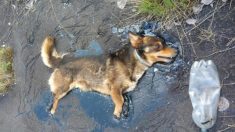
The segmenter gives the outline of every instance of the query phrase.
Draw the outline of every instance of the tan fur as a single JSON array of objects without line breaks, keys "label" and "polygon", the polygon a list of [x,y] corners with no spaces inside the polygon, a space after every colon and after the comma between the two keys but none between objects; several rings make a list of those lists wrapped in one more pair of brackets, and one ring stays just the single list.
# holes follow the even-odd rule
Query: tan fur
[{"label": "tan fur", "polygon": [[49,36],[48,37],[47,36],[43,42],[41,50],[41,57],[44,59],[42,59],[44,64],[49,67],[52,68],[53,68],[59,64],[61,60],[61,57],[57,52],[54,47],[54,38],[53,38]]},{"label": "tan fur", "polygon": [[[124,100],[122,94],[130,91],[134,90],[138,81],[149,67],[139,61],[138,57],[136,57],[133,51],[138,50],[144,51],[144,53],[140,55],[151,65],[159,61],[168,62],[171,60],[164,57],[173,57],[177,54],[175,50],[164,46],[163,41],[153,37],[144,37],[137,35],[133,33],[129,33],[130,43],[131,41],[131,46],[128,46],[121,49],[112,54],[90,57],[81,58],[66,62],[66,58],[59,56],[52,55],[54,51],[58,55],[54,47],[54,39],[51,37],[46,37],[42,45],[41,54],[42,52],[42,58],[45,65],[52,68],[55,68],[49,80],[50,89],[54,96],[53,103],[51,110],[51,113],[54,114],[58,106],[58,101],[62,98],[71,90],[75,88],[79,88],[83,91],[96,91],[103,94],[110,95],[113,101],[115,106],[114,111],[114,115],[119,118],[121,113]],[[146,48],[140,49],[144,44]]]}]

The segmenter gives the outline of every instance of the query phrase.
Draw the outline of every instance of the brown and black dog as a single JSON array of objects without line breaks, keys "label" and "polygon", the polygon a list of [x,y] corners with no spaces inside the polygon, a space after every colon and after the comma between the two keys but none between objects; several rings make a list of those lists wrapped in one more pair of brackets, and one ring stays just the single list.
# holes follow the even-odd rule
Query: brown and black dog
[{"label": "brown and black dog", "polygon": [[50,37],[51,36],[46,37],[42,45],[41,52],[42,59],[45,65],[49,67],[54,69],[54,70],[50,77],[49,81],[50,89],[54,96],[53,100],[53,104],[51,110],[50,109],[51,114],[54,114],[57,108],[59,100],[65,96],[68,92],[75,88],[79,88],[83,91],[95,91],[106,95],[110,95],[115,106],[113,114],[118,118],[120,118],[124,101],[122,93],[128,92],[134,90],[138,81],[143,75],[147,69],[157,62],[168,62],[172,61],[172,58],[176,56],[176,50],[172,48],[166,46],[163,40],[159,38],[148,36],[143,36],[139,35],[129,32],[130,44],[115,52],[110,54],[97,56],[78,58],[72,61],[67,62],[63,64],[63,59],[67,59],[56,52],[54,42],[54,38]]}]

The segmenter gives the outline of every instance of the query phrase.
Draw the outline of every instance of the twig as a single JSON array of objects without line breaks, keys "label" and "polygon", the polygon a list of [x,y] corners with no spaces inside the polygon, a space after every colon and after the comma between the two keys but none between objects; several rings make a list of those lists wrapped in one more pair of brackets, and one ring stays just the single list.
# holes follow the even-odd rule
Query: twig
[{"label": "twig", "polygon": [[182,42],[182,37],[181,39],[180,34],[176,25],[176,29],[180,42],[182,54],[182,58],[184,58],[184,48]]},{"label": "twig", "polygon": [[214,15],[212,14],[210,15],[203,20],[191,29],[185,33],[187,34],[198,27],[199,26],[205,21],[211,17],[212,16]]},{"label": "twig", "polygon": [[234,118],[235,116],[235,115],[230,115],[232,116],[219,116],[219,118]]},{"label": "twig", "polygon": [[217,6],[219,1],[217,1],[213,14],[212,12],[212,19],[210,24],[208,28],[208,30],[211,29],[212,24],[214,20],[214,16],[216,11],[215,10],[217,10]]},{"label": "twig", "polygon": [[229,11],[231,9],[232,3],[233,0],[231,0],[230,3]]},{"label": "twig", "polygon": [[219,132],[223,132],[231,128],[232,127],[227,127],[227,128],[220,130],[217,131]]},{"label": "twig", "polygon": [[227,124],[228,127],[222,130],[217,131],[220,132],[222,132],[227,130],[233,127],[235,127],[235,124],[231,125]]},{"label": "twig", "polygon": [[229,125],[230,124],[226,125],[230,127],[235,127],[235,124]]},{"label": "twig", "polygon": [[230,77],[230,73],[224,68],[222,68],[225,72],[225,76],[222,81],[221,87],[222,89],[224,85],[224,81]]},{"label": "twig", "polygon": [[122,23],[124,22],[120,20],[119,17],[118,17],[113,13],[111,11],[111,15],[115,17],[120,23]]},{"label": "twig", "polygon": [[224,84],[221,86],[224,86],[235,85],[235,82],[230,83]]},{"label": "twig", "polygon": [[233,42],[235,41],[235,37],[231,39],[226,45],[226,46],[230,46],[232,43]]},{"label": "twig", "polygon": [[235,49],[235,46],[231,47],[233,48],[229,48],[215,52],[210,54],[206,56],[200,57],[198,58],[206,58],[212,56],[216,54],[222,53],[230,50]]},{"label": "twig", "polygon": [[[185,33],[187,34],[198,27],[199,26],[208,19],[213,16],[213,14],[225,5],[224,3],[223,5],[218,8],[217,7],[214,11],[210,12],[206,15],[207,17],[204,19],[194,27]],[[208,14],[209,16],[207,16]],[[209,14],[210,14],[211,15],[209,15]]]},{"label": "twig", "polygon": [[135,17],[139,15],[141,13],[139,12],[129,17],[122,20],[123,21],[125,21]]},{"label": "twig", "polygon": [[[180,26],[182,29],[183,33],[186,38],[189,43],[190,41],[190,45],[192,49],[194,54],[195,54],[196,57],[198,57],[196,51],[194,47],[194,45],[192,45],[190,39],[188,37],[186,32],[185,32],[183,27],[182,26],[181,24]],[[178,13],[178,12],[177,11],[177,13]],[[180,15],[180,14],[179,13],[179,15]],[[178,17],[177,18],[178,20]]]},{"label": "twig", "polygon": [[192,45],[192,43],[188,37],[186,32],[184,30],[182,26],[181,25],[182,29],[182,30],[185,36],[188,41],[189,42],[191,43],[189,43],[192,48],[193,52],[198,59],[198,57],[196,51],[194,47],[194,45]]},{"label": "twig", "polygon": [[63,29],[68,35],[72,34],[68,32],[60,22],[55,12],[55,10],[51,0],[50,1],[51,6],[55,19],[59,25],[61,29]]}]

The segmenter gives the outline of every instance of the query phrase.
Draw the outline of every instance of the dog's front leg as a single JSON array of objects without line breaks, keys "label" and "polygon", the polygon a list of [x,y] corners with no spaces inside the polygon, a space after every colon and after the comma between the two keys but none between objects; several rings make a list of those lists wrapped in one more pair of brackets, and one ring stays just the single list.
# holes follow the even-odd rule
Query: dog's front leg
[{"label": "dog's front leg", "polygon": [[120,89],[116,88],[113,88],[111,91],[111,96],[115,106],[114,111],[114,113],[113,113],[115,117],[116,118],[120,118],[120,116],[121,114],[124,101],[124,99],[122,95],[122,91],[121,93]]}]

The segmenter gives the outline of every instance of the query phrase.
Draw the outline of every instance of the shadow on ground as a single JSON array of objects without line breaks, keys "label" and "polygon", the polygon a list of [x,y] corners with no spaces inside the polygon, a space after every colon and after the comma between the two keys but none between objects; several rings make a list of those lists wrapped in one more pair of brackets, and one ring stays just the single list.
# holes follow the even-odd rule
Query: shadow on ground
[{"label": "shadow on ground", "polygon": [[[91,92],[85,93],[78,90],[73,91],[60,102],[58,110],[53,118],[48,112],[52,99],[47,81],[52,70],[45,67],[42,62],[40,56],[40,51],[41,43],[47,34],[56,37],[57,49],[61,52],[71,52],[80,49],[88,49],[87,54],[91,49],[93,54],[98,54],[112,51],[123,46],[126,42],[120,40],[116,35],[111,32],[112,27],[120,25],[125,26],[123,22],[132,11],[128,7],[124,10],[117,9],[115,0],[76,0],[69,0],[51,1],[43,0],[39,1],[35,0],[20,0],[12,1],[2,0],[0,3],[0,28],[1,44],[9,45],[13,47],[15,52],[14,61],[16,81],[11,90],[4,96],[0,96],[0,131],[7,131],[82,131],[166,131],[191,132],[200,130],[193,123],[191,116],[192,109],[188,94],[188,86],[189,68],[193,61],[203,58],[208,59],[213,59],[217,66],[224,84],[222,90],[222,96],[226,97],[230,102],[230,107],[227,111],[218,113],[218,119],[217,124],[209,131],[216,131],[220,130],[233,131],[235,122],[234,118],[235,98],[234,84],[235,74],[234,51],[235,23],[235,2],[223,5],[219,2],[214,6],[218,8],[215,13],[208,13],[216,8],[206,7],[205,11],[195,17],[206,21],[198,24],[196,28],[184,25],[179,26],[170,33],[178,37],[182,45],[182,55],[178,58],[182,60],[182,64],[175,69],[169,66],[156,65],[148,70],[139,83],[136,90],[128,94],[131,99],[129,107],[129,116],[118,121],[112,117],[113,105],[110,97]],[[134,18],[129,20],[129,23],[135,22]],[[93,43],[98,43],[100,47],[95,47]]]}]

